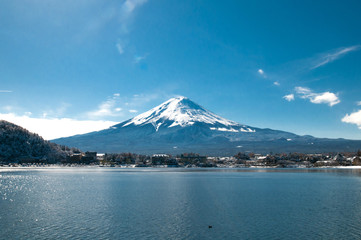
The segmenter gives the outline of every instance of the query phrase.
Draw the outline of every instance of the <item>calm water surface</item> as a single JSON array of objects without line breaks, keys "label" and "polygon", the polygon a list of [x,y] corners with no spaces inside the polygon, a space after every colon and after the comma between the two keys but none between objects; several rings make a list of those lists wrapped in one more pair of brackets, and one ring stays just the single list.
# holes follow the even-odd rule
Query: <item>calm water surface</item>
[{"label": "calm water surface", "polygon": [[292,239],[361,239],[361,170],[329,169],[288,170],[264,169],[231,170],[159,169],[76,168],[42,169],[38,170],[29,168],[21,171],[0,169],[0,239]]}]

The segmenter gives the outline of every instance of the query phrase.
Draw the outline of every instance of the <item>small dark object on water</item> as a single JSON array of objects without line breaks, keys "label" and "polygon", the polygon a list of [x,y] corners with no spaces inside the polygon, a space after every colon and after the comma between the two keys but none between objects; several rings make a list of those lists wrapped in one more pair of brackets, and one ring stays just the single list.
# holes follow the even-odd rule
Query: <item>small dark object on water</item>
[{"label": "small dark object on water", "polygon": [[211,226],[210,224],[208,227],[209,229],[213,227]]}]

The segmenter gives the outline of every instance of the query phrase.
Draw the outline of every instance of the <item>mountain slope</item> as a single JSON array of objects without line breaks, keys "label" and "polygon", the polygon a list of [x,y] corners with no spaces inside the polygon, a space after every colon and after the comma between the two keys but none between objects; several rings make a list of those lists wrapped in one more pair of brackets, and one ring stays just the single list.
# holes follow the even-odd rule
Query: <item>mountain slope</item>
[{"label": "mountain slope", "polygon": [[133,152],[149,154],[163,152],[170,153],[195,152],[210,155],[231,155],[241,151],[251,151],[267,153],[271,151],[278,152],[296,151],[303,152],[319,152],[357,149],[361,146],[360,141],[320,139],[309,136],[301,136],[291,133],[277,130],[257,128],[227,120],[209,111],[185,97],[173,98],[150,110],[131,119],[101,131],[53,140],[54,142],[71,146],[77,147],[83,150],[91,150],[101,152]]},{"label": "mountain slope", "polygon": [[70,153],[70,149],[66,147],[57,145],[57,144],[46,141],[42,138],[36,134],[32,133],[21,127],[6,121],[0,119],[0,161],[9,162],[15,162],[19,160],[24,161],[28,161],[39,160],[49,162],[55,162],[65,158]]}]

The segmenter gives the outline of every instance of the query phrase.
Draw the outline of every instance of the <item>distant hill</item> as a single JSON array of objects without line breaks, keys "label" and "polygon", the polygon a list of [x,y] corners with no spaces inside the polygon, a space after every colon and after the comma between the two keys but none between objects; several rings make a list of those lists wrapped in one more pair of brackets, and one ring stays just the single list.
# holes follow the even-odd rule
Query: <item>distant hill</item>
[{"label": "distant hill", "polygon": [[37,134],[32,133],[21,127],[12,123],[0,119],[0,162],[43,162],[52,163],[57,162],[64,159],[74,151],[79,151],[76,149],[70,149],[67,147],[56,144],[45,140]]},{"label": "distant hill", "polygon": [[281,152],[292,152],[313,153],[347,151],[356,151],[361,148],[361,141],[341,139],[316,138],[311,136],[302,136],[283,131],[253,127],[228,120],[213,113],[185,97],[173,98],[154,108],[131,119],[104,130],[86,134],[52,140],[53,142],[79,148],[85,151],[112,152],[132,152],[144,154],[163,153],[177,154],[187,152],[194,152],[206,155],[230,156],[240,152],[274,153]]}]

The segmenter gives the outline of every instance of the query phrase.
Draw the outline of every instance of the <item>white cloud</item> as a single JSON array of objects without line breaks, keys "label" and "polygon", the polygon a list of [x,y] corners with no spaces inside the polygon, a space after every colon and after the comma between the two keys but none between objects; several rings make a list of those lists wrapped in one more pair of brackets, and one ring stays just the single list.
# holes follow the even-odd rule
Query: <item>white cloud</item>
[{"label": "white cloud", "polygon": [[[71,105],[71,104],[63,102],[57,108],[53,109],[47,109],[42,112],[42,116],[43,118],[52,117],[57,118],[63,116],[64,114]],[[20,112],[18,111],[10,111],[13,112]]]},{"label": "white cloud", "polygon": [[264,71],[262,69],[258,69],[258,73],[261,75],[264,75]]},{"label": "white cloud", "polygon": [[25,128],[30,131],[38,134],[44,138],[48,140],[57,138],[70,136],[78,134],[82,134],[94,131],[98,131],[109,127],[113,125],[117,124],[117,122],[109,121],[101,121],[79,120],[68,118],[32,118],[27,115],[20,116],[13,113],[3,114],[0,113],[0,119],[8,121],[18,125]]},{"label": "white cloud", "polygon": [[357,105],[360,106],[361,106],[361,101],[356,102]]},{"label": "white cloud", "polygon": [[146,59],[147,55],[146,53],[145,55],[141,56],[136,56],[138,55],[134,56],[134,63],[136,63],[137,64]]},{"label": "white cloud", "polygon": [[315,69],[334,61],[342,57],[348,53],[350,52],[359,50],[361,46],[360,45],[357,45],[353,46],[344,48],[340,48],[323,54],[319,56],[314,60],[313,65],[311,68],[311,69]]},{"label": "white cloud", "polygon": [[125,15],[129,15],[130,14],[134,11],[136,7],[140,6],[147,2],[147,0],[127,0],[123,3],[122,7],[122,11]]},{"label": "white cloud", "polygon": [[283,98],[288,101],[289,101],[289,102],[294,100],[295,99],[294,94],[287,94],[289,95],[285,95]]},{"label": "white cloud", "polygon": [[350,114],[346,114],[342,119],[341,121],[343,122],[357,125],[360,130],[361,128],[361,110],[359,110]]},{"label": "white cloud", "polygon": [[340,101],[336,94],[329,92],[323,92],[325,93],[316,94],[314,97],[310,98],[310,101],[313,103],[319,104],[324,103],[329,105],[330,106],[336,105],[336,104],[340,103]]},{"label": "white cloud", "polygon": [[13,107],[9,105],[3,107],[1,108],[8,112],[12,111],[13,109]]},{"label": "white cloud", "polygon": [[128,25],[132,15],[136,8],[140,7],[142,5],[148,1],[146,0],[127,0],[122,4],[120,14],[121,23],[122,21],[121,28],[122,34],[124,34],[128,33]]},{"label": "white cloud", "polygon": [[302,99],[303,98],[307,98],[309,94],[312,94],[311,90],[309,88],[301,87],[295,87],[296,92],[299,94],[301,94]]},{"label": "white cloud", "polygon": [[[101,31],[115,21],[119,21],[119,33],[123,35],[128,33],[128,27],[136,9],[148,1],[146,0],[129,0],[115,1],[112,3],[107,2],[106,6],[100,1],[92,1],[89,0],[85,1],[69,1],[69,4],[63,4],[59,3],[58,5],[63,5],[69,8],[70,3],[72,8],[77,4],[80,9],[76,12],[74,8],[70,10],[71,13],[80,12],[84,14],[87,12],[93,13],[91,16],[87,16],[88,21],[87,21],[85,26],[82,26],[82,31],[78,31],[76,38],[84,41],[90,34],[92,35],[101,33]],[[118,42],[116,46],[121,55],[124,51],[124,44]],[[95,8],[96,14],[94,14],[94,11],[86,11],[87,8]],[[62,22],[70,20],[67,19],[62,19]],[[45,2],[49,5],[48,1],[43,1]],[[64,2],[63,0],[58,2]],[[51,11],[52,13],[55,11]]]},{"label": "white cloud", "polygon": [[280,83],[277,81],[276,80],[273,84],[277,86],[280,86]]},{"label": "white cloud", "polygon": [[131,117],[140,110],[147,110],[155,105],[158,101],[167,99],[174,95],[167,92],[162,92],[152,91],[152,94],[135,94],[128,97],[119,93],[115,93],[109,96],[105,101],[101,102],[97,108],[93,111],[78,113],[78,117],[63,117],[66,109],[70,105],[66,103],[59,104],[59,107],[52,110],[43,111],[35,110],[39,113],[33,113],[29,111],[25,111],[21,108],[10,106],[0,106],[0,111],[7,111],[4,113],[0,113],[0,118],[16,124],[38,134],[48,140],[63,137],[72,136],[78,134],[82,134],[94,131],[98,131],[107,128]]},{"label": "white cloud", "polygon": [[320,104],[325,103],[323,104],[327,104],[330,106],[336,105],[336,104],[340,103],[340,101],[337,95],[331,92],[315,93],[310,89],[309,88],[301,87],[296,87],[295,90],[299,95],[301,98],[305,99],[309,99],[311,103]]},{"label": "white cloud", "polygon": [[121,43],[119,42],[116,43],[116,47],[117,49],[119,54],[123,54],[124,53],[124,49]]},{"label": "white cloud", "polygon": [[136,94],[130,97],[122,96],[117,92],[109,97],[104,101],[98,105],[98,106],[95,110],[87,112],[84,114],[86,118],[93,119],[101,119],[108,118],[112,119],[112,117],[131,117],[130,113],[134,113],[138,112],[137,108],[141,108],[148,103],[152,101],[160,98],[160,95],[156,93],[152,94]]},{"label": "white cloud", "polygon": [[118,39],[116,44],[115,45],[118,52],[121,55],[125,52],[126,42],[124,42],[124,36],[129,33],[128,29],[128,25],[130,24],[131,17],[136,8],[137,8],[147,2],[147,0],[128,0],[124,1],[120,8],[120,11],[117,10],[118,16],[121,23],[120,24],[120,32],[121,38]]},{"label": "white cloud", "polygon": [[[38,134],[48,140],[63,137],[72,136],[78,134],[82,134],[94,131],[98,131],[109,127],[116,124],[121,121],[126,117],[130,118],[133,114],[138,112],[138,108],[142,109],[146,106],[147,108],[153,106],[147,106],[154,101],[165,98],[169,98],[168,93],[136,94],[129,97],[123,96],[119,93],[115,93],[110,96],[93,111],[82,113],[79,114],[78,118],[66,118],[62,117],[69,104],[62,103],[59,108],[53,110],[43,111],[39,116],[29,111],[23,111],[15,113],[18,108],[7,106],[0,107],[0,109],[5,110],[7,113],[0,113],[0,119],[2,119],[16,124],[25,128],[30,131]],[[105,119],[109,119],[109,117],[121,117],[121,119],[116,121],[103,120]],[[78,120],[84,118],[87,120]]]},{"label": "white cloud", "polygon": [[122,112],[122,108],[119,107],[119,99],[120,95],[119,93],[115,93],[112,97],[110,97],[105,101],[100,104],[96,110],[88,112],[86,115],[90,118],[92,119],[97,118],[109,117],[120,116],[122,115],[121,110]]},{"label": "white cloud", "polygon": [[8,90],[0,90],[0,93],[12,93],[14,91]]}]

